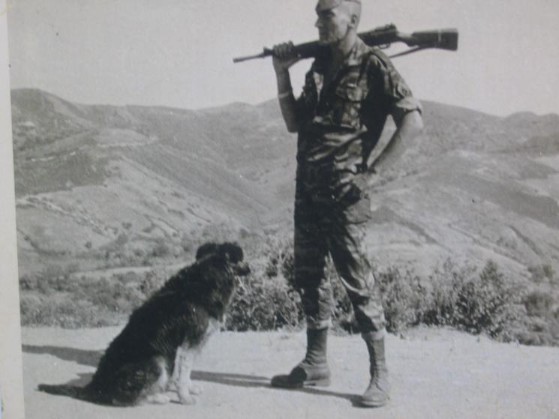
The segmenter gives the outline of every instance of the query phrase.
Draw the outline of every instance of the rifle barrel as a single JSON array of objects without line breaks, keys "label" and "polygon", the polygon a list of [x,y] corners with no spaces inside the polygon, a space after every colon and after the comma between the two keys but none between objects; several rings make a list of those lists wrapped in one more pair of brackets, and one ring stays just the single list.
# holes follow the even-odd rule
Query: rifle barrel
[{"label": "rifle barrel", "polygon": [[263,58],[267,56],[267,54],[265,54],[264,52],[259,54],[254,55],[246,56],[241,57],[233,58],[233,62],[236,63],[242,62],[254,59]]}]

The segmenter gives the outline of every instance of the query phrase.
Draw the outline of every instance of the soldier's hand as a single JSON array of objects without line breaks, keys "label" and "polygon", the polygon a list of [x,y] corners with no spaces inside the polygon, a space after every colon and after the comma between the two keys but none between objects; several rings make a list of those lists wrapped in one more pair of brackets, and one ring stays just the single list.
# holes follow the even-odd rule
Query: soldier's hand
[{"label": "soldier's hand", "polygon": [[273,60],[274,70],[278,73],[284,72],[288,70],[292,65],[296,63],[299,59],[294,49],[294,45],[292,42],[290,42],[275,45],[272,49],[273,55]]}]

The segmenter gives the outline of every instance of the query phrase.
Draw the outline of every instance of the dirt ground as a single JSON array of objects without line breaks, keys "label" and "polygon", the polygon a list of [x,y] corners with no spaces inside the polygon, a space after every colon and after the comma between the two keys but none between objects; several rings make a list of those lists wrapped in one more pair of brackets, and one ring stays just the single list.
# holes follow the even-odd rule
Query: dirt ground
[{"label": "dirt ground", "polygon": [[212,338],[196,366],[193,377],[205,388],[196,405],[184,406],[173,402],[167,405],[146,405],[129,408],[104,407],[66,397],[50,395],[36,391],[38,383],[86,383],[94,370],[102,351],[118,332],[119,328],[68,330],[49,328],[22,328],[26,419],[94,419],[208,418],[366,418],[559,418],[559,348],[532,347],[500,343],[450,330],[421,328],[407,333],[405,338],[390,335],[387,340],[387,354],[392,386],[392,398],[388,406],[377,409],[366,409],[355,406],[355,400],[369,382],[366,349],[359,336],[329,336],[329,357],[333,374],[333,383],[329,388],[293,390],[278,390],[268,386],[271,375],[288,371],[302,357],[305,346],[304,332],[220,333]]}]

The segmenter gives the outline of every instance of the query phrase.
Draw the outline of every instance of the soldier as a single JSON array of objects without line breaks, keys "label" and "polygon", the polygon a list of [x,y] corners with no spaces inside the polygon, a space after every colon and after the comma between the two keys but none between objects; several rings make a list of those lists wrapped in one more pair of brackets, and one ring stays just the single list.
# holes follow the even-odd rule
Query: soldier
[{"label": "soldier", "polygon": [[[402,154],[407,143],[419,134],[423,127],[420,105],[386,56],[377,48],[367,47],[357,35],[362,3],[358,0],[318,0],[316,7],[319,43],[327,47],[328,54],[316,58],[306,76],[302,95],[295,100],[290,81],[289,68],[298,60],[290,43],[275,46],[273,64],[277,79],[278,95],[281,112],[289,132],[298,132],[298,141],[295,210],[295,281],[301,296],[307,324],[307,348],[305,358],[287,375],[273,376],[272,387],[296,388],[308,385],[328,385],[331,377],[326,355],[327,338],[331,309],[331,287],[325,276],[325,259],[329,253],[352,303],[362,336],[367,346],[370,360],[370,384],[361,398],[361,405],[372,407],[385,405],[389,397],[389,391],[384,350],[385,320],[379,292],[363,246],[364,231],[371,212],[367,188],[372,172],[383,172]],[[389,113],[393,118],[397,127],[386,148],[372,164],[367,165],[371,152],[378,141]]]}]

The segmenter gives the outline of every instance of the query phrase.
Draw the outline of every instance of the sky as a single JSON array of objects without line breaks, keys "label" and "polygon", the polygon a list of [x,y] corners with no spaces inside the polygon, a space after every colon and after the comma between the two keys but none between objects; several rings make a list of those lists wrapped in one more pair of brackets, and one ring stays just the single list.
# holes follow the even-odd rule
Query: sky
[{"label": "sky", "polygon": [[[259,53],[263,47],[290,40],[296,43],[316,39],[314,0],[69,0],[8,0],[8,18],[11,88],[34,87],[48,91],[73,102],[93,104],[136,105],[158,105],[192,109],[206,108],[236,102],[257,103],[276,97],[276,84],[270,58],[233,65],[232,57]],[[419,99],[435,101],[504,116],[515,112],[530,111],[538,114],[559,113],[559,46],[559,0],[364,0],[360,32],[394,22],[402,32],[449,28],[459,29],[459,51],[430,50],[395,59],[394,63]],[[299,92],[310,61],[306,60],[295,65],[291,73],[295,90]],[[389,49],[389,53],[404,49],[401,43]]]}]

